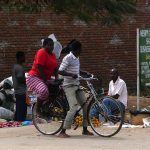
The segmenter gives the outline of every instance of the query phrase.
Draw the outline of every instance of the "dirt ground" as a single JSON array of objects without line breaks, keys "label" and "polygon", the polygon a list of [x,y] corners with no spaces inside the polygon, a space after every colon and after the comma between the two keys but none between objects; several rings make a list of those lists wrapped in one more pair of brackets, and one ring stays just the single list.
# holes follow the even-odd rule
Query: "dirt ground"
[{"label": "dirt ground", "polygon": [[56,136],[48,136],[42,135],[33,127],[35,126],[26,126],[28,127],[24,127],[6,128],[0,129],[0,149],[3,150],[56,150],[61,150],[59,149],[68,150],[120,150],[142,150],[149,149],[150,129],[150,128],[144,128],[140,127],[134,128],[122,128],[122,129],[118,134],[113,137],[109,138],[105,138],[95,135],[91,137],[81,135],[81,128],[79,128],[75,131],[73,130],[69,130],[68,133],[72,136],[69,138],[59,138],[55,135]]},{"label": "dirt ground", "polygon": [[[150,127],[145,128],[144,129],[142,125],[140,126],[135,126],[132,128],[122,128],[120,132],[116,135],[114,137],[108,138],[98,137],[100,136],[95,135],[91,137],[81,135],[82,129],[83,128],[79,128],[76,130],[70,130],[66,132],[71,135],[71,137],[65,139],[59,138],[55,135],[56,136],[46,136],[41,134],[37,131],[33,125],[30,126],[22,127],[4,128],[0,128],[0,150],[46,150],[44,149],[59,150],[61,149],[66,150],[78,150],[76,149],[83,150],[140,150],[149,149],[150,129]],[[141,103],[141,107],[145,107],[150,106],[150,99],[148,98],[141,98],[140,105]],[[132,106],[136,106],[136,97],[130,96],[129,95],[129,99],[128,103],[130,109]]]}]

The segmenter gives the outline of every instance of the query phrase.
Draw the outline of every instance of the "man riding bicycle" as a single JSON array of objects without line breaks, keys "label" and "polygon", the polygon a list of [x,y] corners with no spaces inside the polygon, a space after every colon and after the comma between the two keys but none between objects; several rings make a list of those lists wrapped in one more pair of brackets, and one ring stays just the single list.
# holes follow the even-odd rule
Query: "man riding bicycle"
[{"label": "man riding bicycle", "polygon": [[[83,91],[79,88],[80,83],[78,78],[79,74],[81,75],[85,75],[89,76],[88,72],[80,71],[80,65],[79,58],[78,58],[81,52],[82,46],[80,42],[76,40],[74,40],[70,45],[71,52],[67,55],[64,57],[59,69],[59,74],[63,76],[64,76],[64,80],[63,85],[66,96],[69,104],[70,108],[65,119],[62,131],[60,132],[59,137],[71,137],[67,134],[66,133],[66,129],[70,129],[75,114],[78,107],[78,102],[81,106],[86,100],[86,98]],[[83,130],[82,134],[85,135],[92,135],[94,134],[87,130],[88,123],[87,120],[87,106],[86,103],[83,107]]]}]

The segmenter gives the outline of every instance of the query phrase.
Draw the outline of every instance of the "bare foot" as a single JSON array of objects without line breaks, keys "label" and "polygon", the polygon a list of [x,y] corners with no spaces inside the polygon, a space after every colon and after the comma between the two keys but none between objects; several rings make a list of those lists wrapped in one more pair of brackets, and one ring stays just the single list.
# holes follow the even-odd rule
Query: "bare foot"
[{"label": "bare foot", "polygon": [[95,135],[91,132],[87,130],[87,131],[82,132],[82,135],[87,135],[91,136]]},{"label": "bare foot", "polygon": [[63,138],[69,138],[71,136],[65,133],[60,133],[58,136],[58,137]]}]

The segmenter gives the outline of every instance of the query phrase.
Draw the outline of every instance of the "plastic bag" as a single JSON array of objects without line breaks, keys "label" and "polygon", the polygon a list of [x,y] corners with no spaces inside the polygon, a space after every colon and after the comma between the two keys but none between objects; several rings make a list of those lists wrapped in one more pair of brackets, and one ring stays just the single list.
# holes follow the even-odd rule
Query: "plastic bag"
[{"label": "plastic bag", "polygon": [[150,127],[150,117],[146,118],[143,118],[143,122],[144,126],[142,127]]}]

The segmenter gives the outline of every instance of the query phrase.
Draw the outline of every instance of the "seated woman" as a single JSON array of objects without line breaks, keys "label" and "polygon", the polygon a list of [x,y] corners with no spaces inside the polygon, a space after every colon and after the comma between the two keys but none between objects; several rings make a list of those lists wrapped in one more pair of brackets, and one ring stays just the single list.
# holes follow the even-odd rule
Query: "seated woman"
[{"label": "seated woman", "polygon": [[29,90],[34,91],[37,95],[37,113],[40,114],[40,108],[43,102],[44,101],[48,99],[49,93],[47,85],[47,80],[50,80],[52,75],[54,75],[56,80],[58,77],[58,65],[55,54],[52,52],[54,47],[54,43],[52,39],[48,38],[46,38],[43,43],[43,48],[40,49],[36,52],[33,64],[31,70],[30,70],[26,79],[26,83]]},{"label": "seated woman", "polygon": [[0,118],[2,119],[9,120],[13,120],[14,116],[14,106],[15,102],[14,91],[12,89],[12,82],[10,80],[6,79],[5,81],[4,79],[4,82],[2,86],[2,89],[0,91]]},{"label": "seated woman", "polygon": [[11,111],[14,111],[14,105],[15,101],[14,92],[12,89],[12,82],[10,80],[6,79],[4,82],[3,86],[1,87],[3,87],[0,91],[0,100],[1,106]]}]

